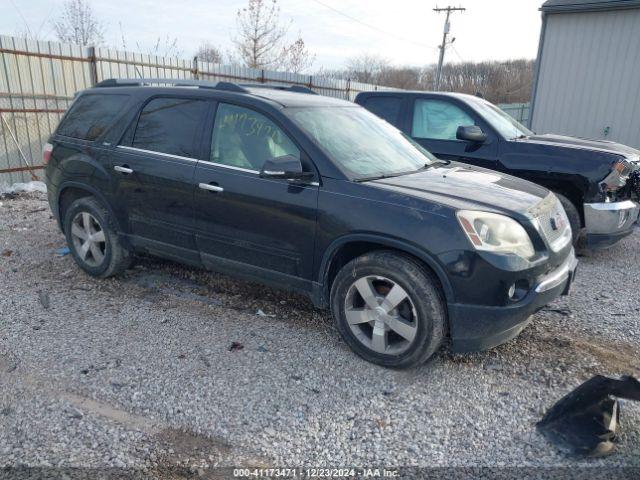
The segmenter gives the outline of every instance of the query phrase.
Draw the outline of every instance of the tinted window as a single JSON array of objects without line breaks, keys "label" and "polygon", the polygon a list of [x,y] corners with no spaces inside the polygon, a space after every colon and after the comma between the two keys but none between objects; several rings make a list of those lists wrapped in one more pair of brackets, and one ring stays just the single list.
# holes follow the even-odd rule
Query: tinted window
[{"label": "tinted window", "polygon": [[212,162],[259,171],[266,160],[289,154],[300,158],[300,152],[286,134],[268,118],[252,110],[233,105],[221,103],[218,107],[213,131],[210,158]]},{"label": "tinted window", "polygon": [[414,110],[412,130],[412,136],[416,138],[450,140],[455,140],[458,127],[474,125],[474,120],[460,108],[449,101],[422,99],[418,99],[415,103]]},{"label": "tinted window", "polygon": [[376,115],[397,127],[399,118],[402,101],[402,99],[397,97],[380,96],[378,97],[370,97],[366,99],[363,106]]},{"label": "tinted window", "polygon": [[58,128],[57,133],[61,135],[79,139],[93,141],[108,129],[113,119],[122,111],[126,104],[128,99],[128,95],[85,94],[81,96],[76,100],[68,113]]},{"label": "tinted window", "polygon": [[163,153],[196,158],[198,147],[197,143],[198,135],[203,126],[209,104],[206,101],[180,98],[158,98],[152,100],[145,106],[140,115],[133,139],[132,146],[138,148]]}]

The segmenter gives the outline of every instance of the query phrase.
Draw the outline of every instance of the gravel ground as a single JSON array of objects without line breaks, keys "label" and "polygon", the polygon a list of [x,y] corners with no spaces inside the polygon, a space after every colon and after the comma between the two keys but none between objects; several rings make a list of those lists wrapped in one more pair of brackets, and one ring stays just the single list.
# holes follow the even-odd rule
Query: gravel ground
[{"label": "gravel ground", "polygon": [[170,466],[186,466],[206,476],[212,466],[248,465],[279,466],[515,466],[640,466],[640,402],[623,402],[623,422],[616,453],[601,459],[576,459],[559,454],[533,427],[550,405],[593,374],[638,374],[640,363],[640,230],[610,250],[582,257],[573,293],[540,311],[518,339],[488,352],[454,356],[444,347],[428,364],[410,371],[387,370],[367,363],[355,356],[339,338],[327,313],[316,310],[306,298],[157,260],[142,260],[122,278],[95,281],[77,268],[70,256],[57,253],[65,244],[42,194],[32,193],[0,201],[0,467],[22,465],[43,467],[136,468],[161,477]]}]

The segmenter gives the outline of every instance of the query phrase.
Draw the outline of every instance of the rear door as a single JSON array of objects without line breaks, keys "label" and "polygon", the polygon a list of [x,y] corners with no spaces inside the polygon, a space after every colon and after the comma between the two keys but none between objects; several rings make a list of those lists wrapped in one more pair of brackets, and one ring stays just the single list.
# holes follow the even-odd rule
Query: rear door
[{"label": "rear door", "polygon": [[197,162],[203,151],[202,136],[212,103],[206,100],[196,98],[163,96],[151,98],[143,107],[139,115],[114,151],[112,169],[116,179],[116,194],[122,213],[127,219],[133,243],[151,252],[179,260],[199,263],[199,256],[195,245],[193,207],[194,175]]},{"label": "rear door", "polygon": [[[208,159],[197,164],[195,176],[195,205],[196,239],[204,264],[212,269],[272,282],[303,291],[309,289],[312,273],[318,191],[317,175],[313,166],[280,125],[266,115],[248,107],[220,102],[218,106],[210,140],[210,153]],[[288,154],[301,158],[304,168],[315,173],[315,180],[302,184],[294,184],[286,180],[260,178],[259,172],[267,159]]]},{"label": "rear door", "polygon": [[[419,97],[414,100],[410,117],[411,121],[410,130],[411,137],[421,145],[439,158],[459,161],[491,169],[495,169],[497,165],[498,140],[495,135],[478,116],[475,112],[462,103],[446,97]],[[459,126],[479,125],[488,136],[487,140],[482,144],[472,143],[456,139],[456,133]]]}]

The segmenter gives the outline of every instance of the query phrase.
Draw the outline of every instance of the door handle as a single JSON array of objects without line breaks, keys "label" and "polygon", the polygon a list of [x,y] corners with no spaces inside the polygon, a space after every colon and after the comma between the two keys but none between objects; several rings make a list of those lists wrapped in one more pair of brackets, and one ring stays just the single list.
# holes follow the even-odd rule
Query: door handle
[{"label": "door handle", "polygon": [[223,188],[219,186],[206,183],[199,183],[199,188],[210,191],[215,192],[223,192],[224,190]]},{"label": "door handle", "polygon": [[133,173],[133,169],[129,168],[125,166],[120,166],[116,165],[115,167],[114,165],[114,170],[118,172],[126,174],[130,174]]}]

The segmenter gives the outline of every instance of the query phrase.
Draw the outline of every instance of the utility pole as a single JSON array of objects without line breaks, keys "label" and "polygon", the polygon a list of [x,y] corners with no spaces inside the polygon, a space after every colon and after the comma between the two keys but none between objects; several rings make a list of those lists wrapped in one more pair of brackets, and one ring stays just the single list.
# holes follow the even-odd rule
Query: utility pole
[{"label": "utility pole", "polygon": [[437,7],[432,10],[438,13],[446,11],[446,17],[443,32],[443,37],[442,44],[438,47],[440,48],[439,59],[436,75],[435,88],[436,92],[440,89],[441,77],[445,51],[447,44],[447,36],[449,32],[450,28],[449,20],[451,12],[460,11],[465,11],[466,9],[462,7],[454,7],[448,6],[445,8],[439,8]]}]

